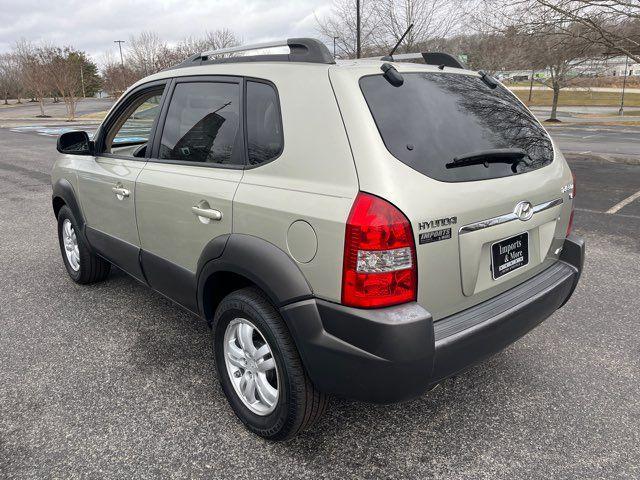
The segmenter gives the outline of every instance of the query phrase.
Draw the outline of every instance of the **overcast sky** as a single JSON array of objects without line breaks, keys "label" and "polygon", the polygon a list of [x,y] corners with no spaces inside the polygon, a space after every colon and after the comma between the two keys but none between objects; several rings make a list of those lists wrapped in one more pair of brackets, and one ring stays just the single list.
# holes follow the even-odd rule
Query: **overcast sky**
[{"label": "overcast sky", "polygon": [[99,63],[105,51],[110,50],[115,54],[118,50],[114,40],[128,40],[130,36],[143,31],[153,31],[168,42],[176,42],[185,37],[202,35],[206,30],[214,30],[225,27],[231,29],[246,43],[275,39],[303,36],[317,36],[314,15],[323,16],[330,7],[330,0],[105,0],[98,1],[76,0],[0,0],[0,52],[6,52],[21,38],[36,42],[44,41],[62,46],[69,45],[87,52]]}]

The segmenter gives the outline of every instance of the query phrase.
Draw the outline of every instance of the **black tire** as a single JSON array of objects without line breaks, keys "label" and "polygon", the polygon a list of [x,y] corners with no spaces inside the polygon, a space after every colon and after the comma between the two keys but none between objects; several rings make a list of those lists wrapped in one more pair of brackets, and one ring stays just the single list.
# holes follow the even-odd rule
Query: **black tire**
[{"label": "black tire", "polygon": [[[60,249],[65,267],[71,279],[78,284],[90,284],[104,280],[108,275],[112,264],[92,253],[80,233],[80,229],[73,213],[69,207],[65,205],[60,210],[58,214],[58,234]],[[79,259],[79,269],[75,270],[71,265],[66,255],[63,237],[63,229],[64,223],[67,218],[70,222],[72,227],[75,232],[78,245]]]},{"label": "black tire", "polygon": [[[257,288],[247,287],[233,292],[223,299],[216,311],[214,322],[214,350],[219,380],[223,390],[231,406],[236,414],[249,430],[266,439],[278,441],[289,439],[318,421],[326,409],[329,397],[315,388],[305,371],[296,347],[284,322],[277,311],[268,300],[263,292]],[[245,318],[255,325],[269,345],[279,373],[278,382],[278,399],[274,411],[264,416],[255,414],[246,406],[236,392],[228,373],[224,356],[224,337],[228,324],[236,318]]]}]

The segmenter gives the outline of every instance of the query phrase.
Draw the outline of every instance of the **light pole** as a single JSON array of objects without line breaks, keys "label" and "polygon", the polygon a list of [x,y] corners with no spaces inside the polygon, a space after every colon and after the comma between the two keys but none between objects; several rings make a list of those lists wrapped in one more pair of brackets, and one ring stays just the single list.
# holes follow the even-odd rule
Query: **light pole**
[{"label": "light pole", "polygon": [[85,84],[84,81],[83,70],[83,66],[81,63],[80,70],[81,84],[82,90],[82,94],[83,98],[86,98]]},{"label": "light pole", "polygon": [[624,115],[624,98],[626,86],[626,81],[627,77],[628,67],[629,56],[627,55],[626,57],[624,74],[622,91],[621,100],[621,104],[619,110],[619,115],[622,116]]},{"label": "light pole", "polygon": [[530,85],[529,92],[528,103],[531,104],[532,100],[533,85],[534,81],[535,69],[532,69],[531,74]]},{"label": "light pole", "polygon": [[356,13],[356,58],[361,58],[361,19],[360,8],[361,2],[360,0],[356,0],[356,8],[357,12]]}]

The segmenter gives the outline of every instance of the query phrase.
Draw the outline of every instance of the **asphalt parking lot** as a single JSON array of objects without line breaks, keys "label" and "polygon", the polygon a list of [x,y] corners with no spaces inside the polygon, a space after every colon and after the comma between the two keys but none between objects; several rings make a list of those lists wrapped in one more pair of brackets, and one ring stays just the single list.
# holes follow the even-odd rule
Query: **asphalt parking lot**
[{"label": "asphalt parking lot", "polygon": [[55,156],[55,137],[0,129],[0,468],[1,478],[140,478],[145,477],[292,478],[640,478],[640,249],[640,198],[617,208],[640,189],[640,166],[614,163],[588,154],[570,157],[578,185],[575,231],[587,240],[587,261],[582,280],[570,302],[530,334],[497,355],[414,401],[393,406],[375,406],[334,398],[320,425],[287,443],[270,444],[247,432],[233,415],[217,382],[206,324],[116,270],[106,282],[88,287],[75,286],[67,277],[60,257],[50,199],[49,172]]},{"label": "asphalt parking lot", "polygon": [[636,156],[640,155],[640,126],[626,125],[608,126],[571,124],[573,125],[553,126],[548,128],[551,133],[566,151],[578,152],[587,155],[603,155],[607,157],[615,157]]}]

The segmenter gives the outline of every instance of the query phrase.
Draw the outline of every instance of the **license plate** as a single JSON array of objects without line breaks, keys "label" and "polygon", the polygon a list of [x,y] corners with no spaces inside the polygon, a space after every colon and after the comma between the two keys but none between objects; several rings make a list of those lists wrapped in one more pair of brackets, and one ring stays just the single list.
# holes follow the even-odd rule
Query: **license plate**
[{"label": "license plate", "polygon": [[510,238],[494,243],[491,248],[492,254],[492,270],[493,280],[502,276],[526,265],[529,263],[529,253],[528,242],[529,238],[528,231]]}]

